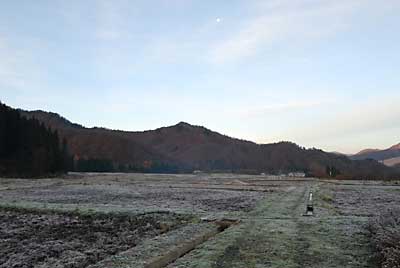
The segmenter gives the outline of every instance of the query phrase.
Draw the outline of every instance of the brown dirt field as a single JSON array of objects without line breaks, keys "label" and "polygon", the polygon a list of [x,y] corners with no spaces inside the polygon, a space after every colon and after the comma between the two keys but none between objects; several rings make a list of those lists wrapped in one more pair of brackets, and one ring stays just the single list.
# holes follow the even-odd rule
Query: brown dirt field
[{"label": "brown dirt field", "polygon": [[135,246],[143,240],[156,236],[170,228],[176,228],[184,224],[184,218],[170,213],[146,214],[137,216],[97,214],[81,215],[74,213],[44,213],[37,211],[16,210],[2,208],[0,212],[0,268],[82,268]]}]

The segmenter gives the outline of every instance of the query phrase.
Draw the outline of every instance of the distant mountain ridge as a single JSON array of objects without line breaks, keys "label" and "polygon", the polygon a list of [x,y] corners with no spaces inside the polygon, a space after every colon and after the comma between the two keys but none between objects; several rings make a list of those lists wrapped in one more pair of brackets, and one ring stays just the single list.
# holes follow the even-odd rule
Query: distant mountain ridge
[{"label": "distant mountain ridge", "polygon": [[351,159],[356,160],[375,159],[373,160],[379,161],[389,166],[395,166],[396,164],[400,164],[400,143],[383,150],[375,149],[369,149],[363,150],[360,152],[354,155],[350,156]]},{"label": "distant mountain ridge", "polygon": [[400,150],[400,143],[399,143],[395,145],[394,145],[389,148],[389,150]]},{"label": "distant mountain ridge", "polygon": [[379,149],[364,149],[354,155],[361,155],[370,153],[379,151]]},{"label": "distant mountain ridge", "polygon": [[35,118],[42,122],[49,127],[58,131],[61,136],[67,139],[69,149],[76,159],[109,159],[117,167],[141,170],[156,171],[189,172],[194,170],[213,171],[224,171],[244,173],[284,173],[296,171],[303,171],[309,175],[323,177],[335,170],[339,178],[355,178],[390,177],[396,174],[394,169],[390,169],[375,161],[366,160],[360,161],[352,161],[346,156],[329,153],[316,149],[306,149],[290,142],[282,142],[271,144],[257,144],[253,142],[232,138],[210,130],[201,126],[196,126],[183,122],[167,127],[163,127],[153,130],[134,132],[113,130],[102,128],[87,128],[71,122],[57,114],[40,111],[29,112],[20,110],[21,114],[29,118]]},{"label": "distant mountain ridge", "polygon": [[40,121],[53,128],[77,128],[81,129],[85,128],[81,125],[74,123],[71,122],[65,118],[56,113],[48,112],[46,112],[42,110],[37,110],[29,112],[19,109],[17,110],[23,115],[28,118],[35,118]]}]

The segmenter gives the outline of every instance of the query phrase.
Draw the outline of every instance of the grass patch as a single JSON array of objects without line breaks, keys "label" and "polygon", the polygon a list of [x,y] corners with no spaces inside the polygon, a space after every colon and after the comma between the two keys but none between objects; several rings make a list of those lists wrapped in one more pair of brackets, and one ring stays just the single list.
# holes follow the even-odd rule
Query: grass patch
[{"label": "grass patch", "polygon": [[321,200],[328,203],[332,203],[333,201],[334,200],[332,195],[324,193],[325,194],[321,194],[320,196]]},{"label": "grass patch", "polygon": [[373,219],[369,222],[368,228],[371,235],[371,242],[373,247],[375,251],[375,256],[377,260],[382,268],[400,268],[400,208],[396,209],[388,210],[380,215],[380,216]]},{"label": "grass patch", "polygon": [[179,220],[186,222],[196,222],[200,220],[195,215],[187,214],[181,214],[168,211],[155,211],[140,213],[133,213],[117,211],[109,212],[105,212],[96,210],[91,208],[87,209],[76,207],[75,209],[71,210],[56,208],[48,208],[45,203],[42,207],[25,207],[12,204],[0,204],[0,211],[6,211],[19,213],[24,214],[37,214],[48,215],[55,214],[67,216],[73,216],[91,218],[108,218],[112,217],[117,218],[126,218],[146,216],[157,215],[167,215]]}]

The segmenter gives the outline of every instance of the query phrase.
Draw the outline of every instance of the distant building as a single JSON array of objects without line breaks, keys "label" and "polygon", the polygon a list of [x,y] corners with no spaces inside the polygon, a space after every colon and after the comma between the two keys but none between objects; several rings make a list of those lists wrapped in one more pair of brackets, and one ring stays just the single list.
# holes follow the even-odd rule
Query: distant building
[{"label": "distant building", "polygon": [[306,176],[307,175],[303,172],[291,172],[287,174],[289,175],[287,176],[292,177],[300,177],[302,178]]}]

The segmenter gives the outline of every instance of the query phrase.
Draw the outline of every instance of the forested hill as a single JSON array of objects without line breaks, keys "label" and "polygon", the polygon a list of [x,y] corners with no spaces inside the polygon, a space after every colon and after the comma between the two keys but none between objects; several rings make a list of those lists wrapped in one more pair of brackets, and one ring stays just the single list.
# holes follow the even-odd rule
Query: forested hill
[{"label": "forested hill", "polygon": [[61,142],[56,130],[52,130],[36,119],[28,119],[22,116],[19,111],[0,103],[0,175],[5,176],[39,176],[63,172],[70,168],[71,163],[71,159],[68,155],[66,141]]},{"label": "forested hill", "polygon": [[132,132],[112,130],[101,128],[87,128],[70,122],[57,114],[40,111],[27,112],[20,111],[25,117],[37,119],[53,129],[58,130],[61,136],[67,139],[69,148],[75,159],[75,169],[85,171],[121,171],[170,172],[190,172],[196,170],[247,173],[271,173],[276,174],[301,171],[311,176],[325,177],[366,179],[367,178],[386,178],[398,176],[398,170],[384,166],[376,161],[370,160],[353,161],[345,156],[323,152],[317,149],[306,149],[290,142],[281,142],[273,144],[259,144],[229,137],[200,126],[196,126],[182,122],[176,125],[142,132]]}]

